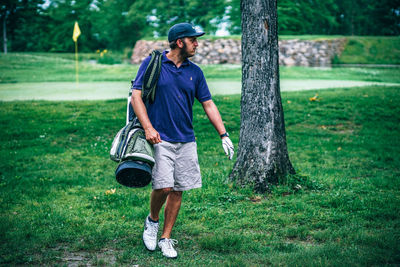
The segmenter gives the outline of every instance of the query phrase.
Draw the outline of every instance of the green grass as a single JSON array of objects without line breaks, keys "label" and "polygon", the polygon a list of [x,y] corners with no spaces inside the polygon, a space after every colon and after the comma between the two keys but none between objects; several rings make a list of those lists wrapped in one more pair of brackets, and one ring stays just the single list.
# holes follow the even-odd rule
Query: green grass
[{"label": "green grass", "polygon": [[279,40],[291,40],[295,39],[302,40],[330,40],[335,39],[346,38],[346,36],[340,35],[279,35]]},{"label": "green grass", "polygon": [[[64,58],[64,55],[49,53],[10,53],[6,55],[0,54],[0,83],[32,82],[56,82],[75,81],[75,60],[68,58]],[[102,81],[128,81],[136,75],[138,69],[138,65],[131,65],[125,64],[117,65],[93,64],[85,61],[79,63],[79,80],[83,82]]]},{"label": "green grass", "polygon": [[[8,55],[0,54],[0,83],[43,82],[75,82],[75,62],[58,54],[47,53],[43,54],[31,53],[9,53]],[[324,79],[347,80],[369,81],[386,82],[400,82],[400,70],[397,68],[318,68],[296,67],[280,67],[280,75],[281,79]],[[84,61],[79,63],[79,80],[83,82],[106,81],[119,81],[128,82],[135,77],[138,69],[138,65],[121,64],[117,65],[93,64]],[[213,79],[218,80],[222,79],[241,81],[241,65],[201,65],[207,79]]]},{"label": "green grass", "polygon": [[[109,265],[113,262],[118,265],[160,266],[164,265],[195,266],[257,266],[261,265],[306,266],[350,266],[395,265],[400,262],[400,171],[399,166],[400,96],[398,87],[368,87],[364,88],[283,93],[282,97],[285,113],[288,146],[291,160],[299,174],[276,188],[268,195],[256,195],[248,188],[237,188],[226,180],[233,165],[225,157],[218,137],[198,104],[194,108],[194,124],[203,179],[203,189],[184,192],[182,208],[172,237],[178,239],[179,259],[167,262],[159,251],[151,253],[144,249],[141,239],[143,220],[148,213],[150,186],[143,189],[128,189],[117,184],[114,178],[115,163],[108,159],[108,152],[114,135],[124,123],[125,100],[64,102],[26,101],[0,103],[1,140],[0,169],[0,263],[6,265],[64,265],[67,257],[81,256],[80,264]],[[240,96],[214,97],[234,143],[237,147],[240,122]],[[318,103],[308,101],[316,93],[320,94]],[[110,188],[116,188],[116,194],[106,194]]]},{"label": "green grass", "polygon": [[[54,52],[50,53],[46,52],[29,52],[28,54],[35,56],[51,57],[58,58],[73,60],[75,60],[75,53],[60,53]],[[81,61],[88,61],[90,60],[97,61],[101,58],[100,53],[105,50],[101,50],[103,51],[98,50],[98,52],[88,53],[78,53],[78,60]],[[116,61],[120,61],[120,63],[123,61],[124,57],[123,53],[119,52],[112,51],[108,51],[103,55],[108,55],[114,57]]]},{"label": "green grass", "polygon": [[362,81],[391,82],[396,83],[400,82],[400,68],[363,68],[355,67],[347,68],[349,67],[339,68],[317,68],[295,67],[280,67],[280,79],[315,79],[338,80],[349,80]]},{"label": "green grass", "polygon": [[377,36],[375,37],[347,37],[348,41],[342,54],[337,58],[335,58],[334,63],[341,64],[400,64],[400,37],[381,37]]}]

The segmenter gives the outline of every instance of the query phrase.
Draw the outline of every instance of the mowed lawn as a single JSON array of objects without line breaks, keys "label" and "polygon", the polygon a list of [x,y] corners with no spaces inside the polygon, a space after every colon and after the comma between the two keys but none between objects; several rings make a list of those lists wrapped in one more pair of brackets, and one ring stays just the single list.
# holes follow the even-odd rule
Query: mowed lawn
[{"label": "mowed lawn", "polygon": [[[140,189],[125,188],[116,183],[114,176],[116,164],[109,159],[109,150],[113,137],[125,121],[126,100],[58,102],[34,101],[0,102],[0,210],[0,264],[60,265],[69,264],[163,266],[257,266],[261,265],[336,266],[399,265],[400,261],[400,164],[398,155],[400,151],[400,87],[365,87],[361,88],[282,93],[290,158],[298,174],[265,195],[254,194],[250,188],[238,188],[227,179],[234,163],[225,158],[219,138],[198,103],[194,109],[194,122],[204,188],[184,193],[182,208],[173,235],[178,241],[179,259],[166,261],[159,251],[152,253],[145,249],[141,240],[143,221],[148,213],[150,186]],[[240,123],[240,96],[214,97],[236,148],[238,143]],[[318,102],[308,100],[316,94]]]},{"label": "mowed lawn", "polygon": [[[62,55],[54,53],[10,53],[6,55],[0,53],[0,84],[59,82],[75,82],[75,62],[71,59],[62,57]],[[298,67],[290,67],[280,66],[280,78],[284,80],[306,80],[310,79],[325,80],[346,80],[375,82],[396,83],[400,83],[400,68],[320,68]],[[82,60],[79,64],[79,81],[84,83],[93,82],[125,82],[129,85],[130,80],[135,78],[139,65],[120,64],[116,65],[94,64]],[[207,80],[216,80],[241,81],[241,65],[219,64],[221,65],[200,65],[203,71]]]},{"label": "mowed lawn", "polygon": [[[138,65],[121,64],[117,65],[94,64],[83,60],[79,62],[79,84],[75,79],[75,62],[71,59],[69,54],[51,53],[9,53],[8,55],[0,54],[0,101],[25,100],[93,100],[116,99],[126,97],[130,86],[130,82],[136,75]],[[323,68],[289,67],[280,66],[281,91],[288,91],[309,90],[345,87],[366,86],[372,84],[398,86],[400,82],[400,68]],[[204,65],[200,67],[204,72],[210,89],[213,94],[226,95],[241,93],[241,65]],[[82,59],[91,56],[90,54],[82,54]]]}]

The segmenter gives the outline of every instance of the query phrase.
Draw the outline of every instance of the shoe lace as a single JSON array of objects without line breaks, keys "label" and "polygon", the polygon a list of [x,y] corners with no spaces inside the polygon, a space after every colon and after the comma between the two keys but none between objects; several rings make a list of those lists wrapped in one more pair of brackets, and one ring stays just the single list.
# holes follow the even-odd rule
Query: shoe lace
[{"label": "shoe lace", "polygon": [[168,239],[166,238],[164,242],[165,242],[167,243],[169,248],[171,249],[178,244],[178,241],[174,239]]},{"label": "shoe lace", "polygon": [[157,223],[149,222],[151,226],[150,229],[152,235],[157,235],[158,231],[158,225]]}]

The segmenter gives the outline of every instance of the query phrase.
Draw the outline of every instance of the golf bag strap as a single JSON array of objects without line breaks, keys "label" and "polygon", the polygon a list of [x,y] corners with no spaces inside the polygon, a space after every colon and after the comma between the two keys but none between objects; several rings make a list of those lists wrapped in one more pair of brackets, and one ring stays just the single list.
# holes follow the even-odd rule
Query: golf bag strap
[{"label": "golf bag strap", "polygon": [[[155,50],[150,54],[151,58],[149,64],[147,67],[143,77],[142,94],[142,99],[144,104],[147,109],[149,103],[153,103],[156,95],[156,91],[158,80],[161,70],[162,52]],[[135,120],[136,122],[135,124],[139,122],[133,110],[132,104],[128,103],[128,120],[131,121]],[[132,96],[132,93],[134,89],[133,86],[135,80],[131,80],[131,87],[129,91],[129,100]]]},{"label": "golf bag strap", "polygon": [[[155,99],[156,88],[161,70],[162,53],[154,49],[151,54],[150,53],[151,58],[149,63],[145,71],[143,79],[142,92],[142,99],[147,109],[149,103],[153,103]],[[135,124],[139,122],[134,112],[131,104],[129,103],[128,111],[129,113],[128,115],[129,121],[136,120]],[[133,91],[134,79],[131,82],[131,87],[129,93],[129,99],[131,96]]]},{"label": "golf bag strap", "polygon": [[142,89],[142,98],[144,102],[148,101],[149,103],[153,103],[155,99],[155,96],[157,84],[161,69],[162,53],[156,50],[153,50],[151,54],[151,58],[149,63],[144,74]]}]

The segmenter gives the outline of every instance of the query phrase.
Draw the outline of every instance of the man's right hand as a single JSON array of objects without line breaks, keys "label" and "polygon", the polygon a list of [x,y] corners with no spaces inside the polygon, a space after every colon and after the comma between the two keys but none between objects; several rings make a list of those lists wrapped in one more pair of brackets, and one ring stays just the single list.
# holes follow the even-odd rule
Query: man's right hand
[{"label": "man's right hand", "polygon": [[234,153],[234,147],[232,142],[228,136],[226,136],[222,138],[222,144],[225,154],[228,156],[229,160],[232,160]]},{"label": "man's right hand", "polygon": [[159,133],[152,127],[145,129],[145,134],[147,142],[148,141],[152,144],[156,144],[162,142]]}]

